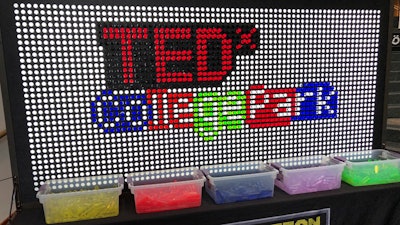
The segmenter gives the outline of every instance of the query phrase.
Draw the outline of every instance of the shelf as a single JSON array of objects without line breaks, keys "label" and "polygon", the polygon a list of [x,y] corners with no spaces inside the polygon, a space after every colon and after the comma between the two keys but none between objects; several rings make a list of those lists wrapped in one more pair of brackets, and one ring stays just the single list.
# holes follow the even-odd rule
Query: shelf
[{"label": "shelf", "polygon": [[[110,218],[75,222],[66,224],[74,225],[133,224],[172,224],[176,225],[185,224],[220,224],[288,214],[311,210],[326,208],[331,208],[331,225],[335,225],[344,224],[348,225],[352,224],[356,225],[399,224],[400,220],[400,213],[394,213],[395,210],[400,210],[400,184],[392,184],[362,187],[352,187],[342,182],[342,187],[337,190],[297,195],[289,195],[276,188],[274,197],[266,199],[235,203],[216,205],[204,190],[201,207],[188,209],[146,214],[139,214],[135,213],[133,197],[128,191],[124,191],[120,198],[120,212],[119,216]],[[40,203],[33,203],[24,205],[22,212],[18,213],[14,220],[14,225],[23,225],[28,224],[41,225],[45,224],[42,207]]]}]

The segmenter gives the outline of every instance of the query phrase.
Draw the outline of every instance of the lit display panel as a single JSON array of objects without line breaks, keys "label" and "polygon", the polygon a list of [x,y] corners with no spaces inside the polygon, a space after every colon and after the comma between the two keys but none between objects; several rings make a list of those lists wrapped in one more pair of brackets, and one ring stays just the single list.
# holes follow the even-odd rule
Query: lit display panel
[{"label": "lit display panel", "polygon": [[373,145],[376,92],[377,88],[381,11],[374,9],[323,9],[187,7],[86,5],[15,3],[13,6],[22,86],[34,190],[38,190],[40,184],[49,179],[132,172],[231,162],[269,159],[371,149]]}]

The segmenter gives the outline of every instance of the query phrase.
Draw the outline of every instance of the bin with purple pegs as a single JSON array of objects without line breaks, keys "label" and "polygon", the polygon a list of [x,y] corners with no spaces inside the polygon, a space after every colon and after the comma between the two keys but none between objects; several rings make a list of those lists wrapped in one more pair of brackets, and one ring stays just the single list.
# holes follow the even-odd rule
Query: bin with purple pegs
[{"label": "bin with purple pegs", "polygon": [[341,184],[341,176],[345,164],[337,160],[321,155],[317,155],[313,156],[308,156],[289,158],[270,160],[269,164],[279,170],[275,183],[275,185],[289,194],[297,194],[322,191],[336,189],[340,188]]}]

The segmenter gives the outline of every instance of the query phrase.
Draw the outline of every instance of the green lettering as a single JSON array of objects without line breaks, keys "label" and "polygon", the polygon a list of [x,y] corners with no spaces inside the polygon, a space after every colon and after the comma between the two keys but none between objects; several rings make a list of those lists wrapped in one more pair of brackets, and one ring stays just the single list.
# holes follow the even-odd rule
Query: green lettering
[{"label": "green lettering", "polygon": [[212,141],[218,136],[220,131],[225,130],[229,130],[244,129],[244,121],[246,118],[246,97],[243,91],[230,91],[221,97],[221,93],[217,92],[204,92],[200,93],[193,99],[194,105],[194,130],[205,141]]}]

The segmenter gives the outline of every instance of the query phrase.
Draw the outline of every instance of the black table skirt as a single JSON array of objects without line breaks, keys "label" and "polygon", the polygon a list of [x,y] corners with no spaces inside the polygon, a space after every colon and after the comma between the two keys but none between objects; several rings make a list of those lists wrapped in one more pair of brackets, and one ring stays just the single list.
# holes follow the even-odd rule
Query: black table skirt
[{"label": "black table skirt", "polygon": [[[217,205],[204,191],[201,207],[195,208],[146,214],[137,214],[134,208],[133,195],[130,194],[129,190],[125,190],[120,197],[120,216],[109,218],[75,222],[66,224],[82,225],[107,224],[127,224],[131,225],[142,224],[160,224],[164,225],[169,224],[177,225],[200,224],[220,224],[275,216],[325,208],[330,208],[331,214],[331,225],[400,225],[400,184],[392,184],[363,187],[352,187],[342,182],[342,187],[337,190],[297,195],[289,195],[275,187],[275,194],[272,198],[242,202]],[[43,210],[40,203],[36,202],[23,205],[22,211],[17,214],[13,221],[15,225],[39,225],[46,224],[44,218]]]}]

